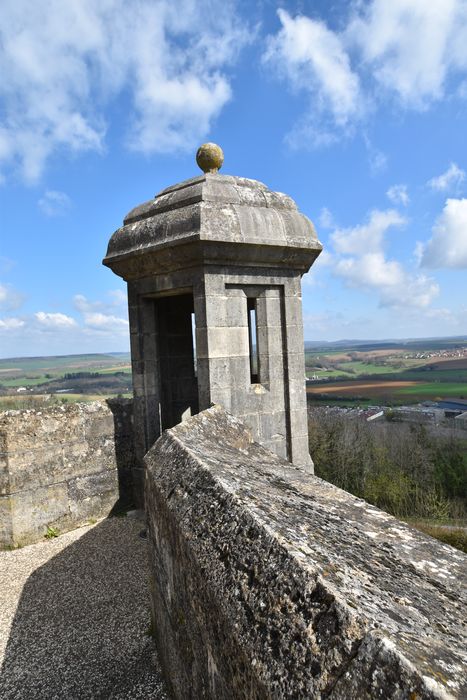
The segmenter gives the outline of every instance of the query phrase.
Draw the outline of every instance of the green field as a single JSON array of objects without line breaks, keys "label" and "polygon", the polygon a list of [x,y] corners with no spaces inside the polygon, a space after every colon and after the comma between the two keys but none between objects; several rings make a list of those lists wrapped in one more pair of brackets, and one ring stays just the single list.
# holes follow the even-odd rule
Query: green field
[{"label": "green field", "polygon": [[399,372],[393,374],[392,378],[395,379],[419,381],[434,383],[439,382],[462,383],[467,383],[467,368],[465,369],[451,369],[426,371],[422,370],[407,370],[403,372],[397,371]]},{"label": "green field", "polygon": [[127,364],[131,361],[129,353],[102,354],[95,353],[91,354],[40,357],[22,358],[14,358],[0,359],[0,377],[2,373],[1,370],[19,371],[23,373],[36,370],[48,370],[57,372],[61,370],[77,371],[81,369],[92,367],[102,367],[121,364]]},{"label": "green field", "polygon": [[[433,341],[420,341],[404,343],[370,344],[354,346],[306,351],[306,374],[313,381],[308,384],[308,397],[315,402],[329,402],[340,405],[357,400],[361,403],[382,401],[397,403],[421,401],[427,399],[450,398],[462,398],[467,396],[467,340],[437,339]],[[414,384],[401,385],[407,381]]]},{"label": "green field", "polygon": [[[305,353],[307,377],[317,376],[318,380],[308,383],[309,399],[341,405],[358,400],[361,404],[384,402],[397,404],[427,399],[467,397],[467,340],[438,340],[432,341],[396,344],[367,344],[356,347],[324,348],[309,350]],[[12,358],[0,360],[0,397],[27,398],[36,394],[48,394],[70,400],[74,396],[109,396],[128,393],[131,386],[131,370],[129,353],[109,353],[60,356],[55,357]],[[18,387],[26,387],[27,391],[18,393]]]},{"label": "green field", "polygon": [[401,387],[394,390],[395,395],[437,398],[451,398],[455,397],[463,399],[467,399],[467,383],[431,382],[422,383],[409,387]]},{"label": "green field", "polygon": [[[129,353],[117,353],[113,354],[91,354],[50,357],[14,358],[0,360],[0,392],[1,406],[25,405],[36,396],[42,396],[42,401],[46,400],[44,395],[50,395],[57,402],[77,400],[90,400],[94,397],[104,398],[108,396],[125,395],[131,386],[131,370]],[[26,391],[17,392],[19,387],[25,387]]]}]

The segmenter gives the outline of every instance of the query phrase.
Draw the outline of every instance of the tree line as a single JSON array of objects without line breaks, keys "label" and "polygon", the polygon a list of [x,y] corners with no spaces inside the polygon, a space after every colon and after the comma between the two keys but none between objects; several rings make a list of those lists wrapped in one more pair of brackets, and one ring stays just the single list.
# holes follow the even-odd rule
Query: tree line
[{"label": "tree line", "polygon": [[384,510],[400,518],[409,517],[443,520],[451,518],[462,519],[467,518],[467,442],[452,431],[438,435],[421,425],[382,421],[369,423],[364,420],[347,417],[318,408],[310,409],[309,418],[310,452],[315,464],[315,474]]}]

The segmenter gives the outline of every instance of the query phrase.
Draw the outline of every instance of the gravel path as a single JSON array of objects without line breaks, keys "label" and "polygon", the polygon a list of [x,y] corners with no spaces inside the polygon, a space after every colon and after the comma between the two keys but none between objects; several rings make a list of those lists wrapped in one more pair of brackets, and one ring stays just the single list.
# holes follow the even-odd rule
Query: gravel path
[{"label": "gravel path", "polygon": [[158,670],[153,641],[149,635],[150,621],[147,575],[146,543],[137,536],[144,525],[141,520],[129,517],[106,519],[92,526],[84,527],[56,538],[17,550],[0,552],[0,661],[2,668],[0,679],[0,700],[78,700],[90,699],[167,700]]}]

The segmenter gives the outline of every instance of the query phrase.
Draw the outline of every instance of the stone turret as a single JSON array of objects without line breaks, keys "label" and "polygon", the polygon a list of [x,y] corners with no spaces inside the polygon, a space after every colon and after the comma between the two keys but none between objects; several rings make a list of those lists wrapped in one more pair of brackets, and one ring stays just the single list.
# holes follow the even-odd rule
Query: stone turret
[{"label": "stone turret", "polygon": [[303,335],[301,304],[301,276],[308,270],[322,249],[311,222],[299,212],[291,197],[272,191],[258,181],[217,173],[223,159],[221,148],[207,143],[198,150],[197,159],[205,174],[166,188],[153,199],[133,209],[110,240],[104,263],[128,282],[128,288],[137,449],[141,459],[162,431],[217,402],[251,427],[255,439],[293,463],[313,469],[308,450]]}]

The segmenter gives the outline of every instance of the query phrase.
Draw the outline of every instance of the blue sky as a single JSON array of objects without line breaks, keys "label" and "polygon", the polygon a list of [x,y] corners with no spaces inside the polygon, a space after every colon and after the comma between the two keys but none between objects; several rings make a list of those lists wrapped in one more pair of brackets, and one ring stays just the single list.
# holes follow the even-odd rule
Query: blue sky
[{"label": "blue sky", "polygon": [[397,0],[281,2],[126,0],[2,0],[0,12],[0,357],[127,350],[126,284],[101,265],[109,237],[134,205],[152,197],[166,186],[198,174],[194,154],[202,141],[218,142],[226,153],[223,172],[253,178],[293,197],[302,211],[313,220],[325,250],[303,282],[305,337],[310,340],[371,339],[463,335],[467,334],[467,0]]}]

